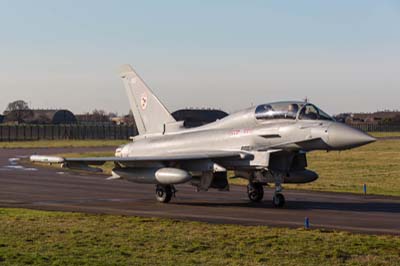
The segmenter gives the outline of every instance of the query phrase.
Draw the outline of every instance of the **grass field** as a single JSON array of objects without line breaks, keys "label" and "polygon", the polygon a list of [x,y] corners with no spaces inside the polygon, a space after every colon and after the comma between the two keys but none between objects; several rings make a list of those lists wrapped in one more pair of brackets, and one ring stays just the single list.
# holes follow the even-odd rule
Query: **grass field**
[{"label": "grass field", "polygon": [[280,265],[310,266],[315,265],[388,265],[393,266],[400,265],[400,237],[363,235],[340,232],[313,230],[272,228],[257,226],[219,225],[152,218],[125,217],[121,216],[36,211],[20,209],[0,209],[0,265],[111,265]]},{"label": "grass field", "polygon": [[128,143],[130,140],[47,140],[42,140],[38,141],[26,141],[4,142],[0,142],[0,148],[51,148],[84,147],[116,147],[122,144]]},{"label": "grass field", "polygon": [[400,132],[370,132],[369,134],[373,136],[378,138],[389,137],[400,137]]}]

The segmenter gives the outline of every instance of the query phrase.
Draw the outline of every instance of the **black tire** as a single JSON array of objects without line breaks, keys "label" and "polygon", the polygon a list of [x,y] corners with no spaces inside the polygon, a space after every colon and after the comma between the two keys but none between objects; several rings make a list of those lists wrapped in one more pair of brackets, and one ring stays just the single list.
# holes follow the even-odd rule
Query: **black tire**
[{"label": "black tire", "polygon": [[273,198],[272,202],[274,206],[274,207],[278,207],[280,208],[284,206],[285,204],[285,199],[284,195],[280,193],[276,193]]},{"label": "black tire", "polygon": [[263,199],[264,193],[263,185],[260,183],[249,183],[249,185],[247,187],[247,191],[249,199],[253,202],[259,202]]},{"label": "black tire", "polygon": [[160,186],[162,185],[157,185],[156,190],[156,197],[157,201],[162,203],[166,203],[170,202],[170,201],[172,197],[173,191],[172,193],[172,188],[170,185]]}]

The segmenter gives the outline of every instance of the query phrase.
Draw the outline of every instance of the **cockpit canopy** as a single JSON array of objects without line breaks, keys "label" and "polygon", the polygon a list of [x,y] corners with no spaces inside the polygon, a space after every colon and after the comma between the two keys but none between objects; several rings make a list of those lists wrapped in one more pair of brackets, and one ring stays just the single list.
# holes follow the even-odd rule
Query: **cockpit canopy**
[{"label": "cockpit canopy", "polygon": [[276,103],[263,104],[256,107],[255,114],[256,119],[260,120],[285,119],[289,119],[296,120],[294,119],[305,120],[327,120],[331,121],[334,119],[323,111],[312,104],[304,102],[278,102]]}]

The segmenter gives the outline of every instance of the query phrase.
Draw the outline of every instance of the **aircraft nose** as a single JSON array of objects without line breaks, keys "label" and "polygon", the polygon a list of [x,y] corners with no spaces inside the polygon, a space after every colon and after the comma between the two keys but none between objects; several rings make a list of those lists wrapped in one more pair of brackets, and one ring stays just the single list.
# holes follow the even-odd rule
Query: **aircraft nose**
[{"label": "aircraft nose", "polygon": [[337,150],[341,150],[353,148],[365,145],[376,141],[376,139],[365,133],[357,129],[351,127],[344,124],[338,123],[333,123],[328,129],[328,133],[329,145],[332,149]]}]

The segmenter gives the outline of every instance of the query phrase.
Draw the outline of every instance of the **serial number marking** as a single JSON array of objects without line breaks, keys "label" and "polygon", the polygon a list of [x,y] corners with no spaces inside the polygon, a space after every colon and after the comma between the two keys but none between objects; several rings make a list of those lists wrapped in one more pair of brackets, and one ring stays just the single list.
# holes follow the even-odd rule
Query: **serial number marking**
[{"label": "serial number marking", "polygon": [[231,135],[237,136],[238,135],[247,135],[252,133],[252,129],[251,129],[245,128],[247,129],[236,129],[231,131]]}]

